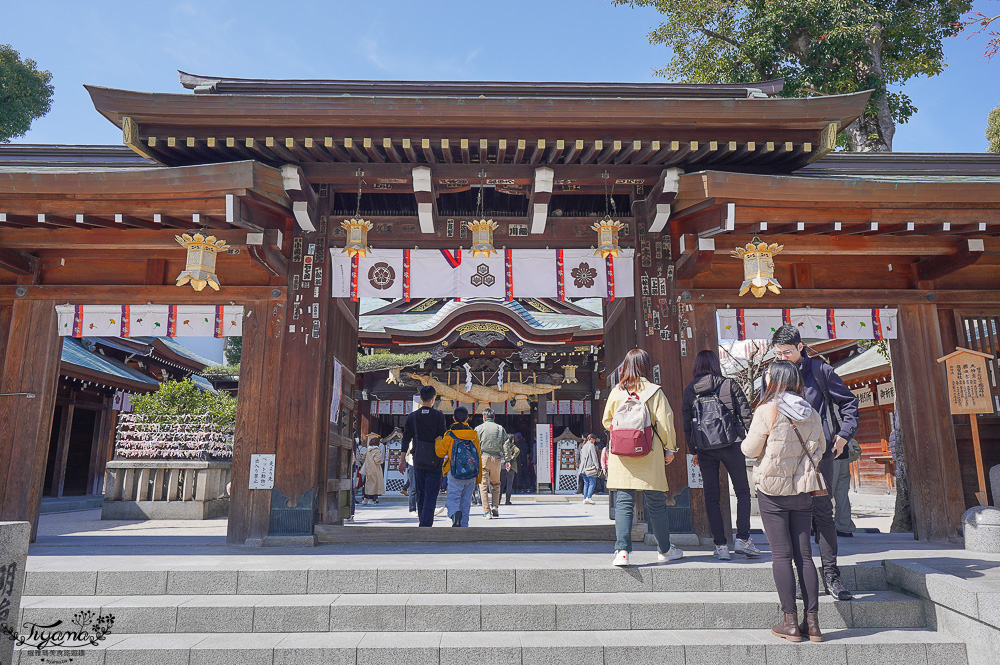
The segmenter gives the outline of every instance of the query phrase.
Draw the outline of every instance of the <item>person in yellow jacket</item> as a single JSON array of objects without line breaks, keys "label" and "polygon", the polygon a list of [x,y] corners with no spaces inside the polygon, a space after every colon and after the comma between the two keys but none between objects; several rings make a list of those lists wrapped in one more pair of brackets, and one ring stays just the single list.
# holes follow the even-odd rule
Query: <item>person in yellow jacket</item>
[{"label": "person in yellow jacket", "polygon": [[467,408],[458,407],[453,412],[454,424],[441,438],[436,440],[435,450],[438,457],[444,458],[443,473],[449,475],[446,503],[448,514],[453,523],[452,527],[468,527],[472,495],[482,478],[481,453],[481,445],[476,431],[469,426],[467,422],[469,415]]},{"label": "person in yellow jacket", "polygon": [[646,515],[658,545],[658,562],[663,563],[681,558],[684,552],[670,544],[670,534],[665,497],[668,487],[664,465],[674,462],[677,445],[672,410],[660,387],[647,380],[651,373],[651,360],[647,352],[641,349],[633,349],[627,353],[622,365],[620,381],[610,393],[603,414],[603,425],[610,433],[616,412],[632,393],[637,394],[648,410],[652,428],[652,450],[644,456],[620,456],[611,452],[608,457],[607,487],[615,492],[615,510],[616,542],[613,566],[628,566],[632,548],[631,531],[634,519],[636,492],[642,489]]}]

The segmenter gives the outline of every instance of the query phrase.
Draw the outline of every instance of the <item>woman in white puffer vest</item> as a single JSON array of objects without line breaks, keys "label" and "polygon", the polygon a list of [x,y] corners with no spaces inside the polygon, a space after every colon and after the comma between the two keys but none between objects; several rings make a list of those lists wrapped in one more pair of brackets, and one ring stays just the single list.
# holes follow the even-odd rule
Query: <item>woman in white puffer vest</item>
[{"label": "woman in white puffer vest", "polygon": [[[811,553],[812,492],[825,489],[817,468],[826,446],[820,416],[802,396],[803,380],[797,367],[789,361],[775,361],[768,368],[766,385],[741,450],[746,456],[755,459],[753,477],[765,532],[772,551],[772,567],[784,620],[772,628],[772,634],[799,643],[806,634],[811,641],[822,641],[818,620],[818,577]],[[796,604],[796,588],[793,562],[798,572],[805,609],[805,621],[799,625]]]}]

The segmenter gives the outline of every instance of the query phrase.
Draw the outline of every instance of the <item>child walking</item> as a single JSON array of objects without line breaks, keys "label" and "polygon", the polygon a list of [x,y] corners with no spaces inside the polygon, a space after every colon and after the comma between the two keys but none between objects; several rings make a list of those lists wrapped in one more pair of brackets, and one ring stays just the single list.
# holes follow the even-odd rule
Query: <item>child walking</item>
[{"label": "child walking", "polygon": [[469,414],[466,408],[458,407],[453,412],[454,425],[436,443],[436,452],[438,457],[444,458],[443,471],[448,480],[446,507],[454,527],[468,527],[472,496],[481,479],[481,465],[480,442],[475,430],[467,424]]}]

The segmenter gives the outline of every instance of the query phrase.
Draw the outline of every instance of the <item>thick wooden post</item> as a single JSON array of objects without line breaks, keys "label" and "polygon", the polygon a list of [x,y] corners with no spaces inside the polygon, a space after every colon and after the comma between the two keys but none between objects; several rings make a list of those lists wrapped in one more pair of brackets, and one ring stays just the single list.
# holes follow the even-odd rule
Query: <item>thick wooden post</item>
[{"label": "thick wooden post", "polygon": [[965,507],[953,421],[950,412],[945,371],[935,360],[944,354],[936,304],[902,305],[898,311],[899,338],[890,342],[896,392],[896,408],[899,414],[910,492],[915,537],[921,540],[936,541],[955,540]]},{"label": "thick wooden post", "polygon": [[57,334],[54,302],[15,300],[11,306],[0,307],[0,337],[3,365],[0,375],[0,446],[0,520],[32,522],[32,541],[35,537],[55,403],[55,396],[60,360],[62,340]]},{"label": "thick wooden post", "polygon": [[75,407],[73,403],[75,399],[75,391],[71,391],[71,402],[62,407],[62,414],[55,453],[51,491],[51,497],[61,497],[63,493],[68,455],[68,450],[73,427],[73,420],[75,412]]},{"label": "thick wooden post", "polygon": [[251,302],[245,304],[240,378],[231,480],[231,493],[227,540],[230,544],[262,543],[268,531],[270,508],[270,490],[248,490],[251,454],[275,454],[277,429],[282,345],[285,329],[285,304],[272,302]]}]

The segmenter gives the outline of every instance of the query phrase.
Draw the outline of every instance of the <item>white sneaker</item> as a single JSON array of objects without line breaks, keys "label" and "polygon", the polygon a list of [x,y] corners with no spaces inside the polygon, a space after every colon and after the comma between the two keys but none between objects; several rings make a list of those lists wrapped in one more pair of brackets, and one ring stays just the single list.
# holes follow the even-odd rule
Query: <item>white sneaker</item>
[{"label": "white sneaker", "polygon": [[448,508],[444,507],[440,507],[435,510],[434,513],[435,516],[440,516],[444,514]]},{"label": "white sneaker", "polygon": [[616,550],[614,556],[613,565],[617,567],[625,567],[629,565],[629,553],[624,550]]},{"label": "white sneaker", "polygon": [[724,544],[715,546],[715,550],[714,555],[716,559],[727,561],[731,560],[731,555],[728,546]]},{"label": "white sneaker", "polygon": [[353,524],[354,522],[354,518],[355,517],[351,516],[344,519],[344,524]]},{"label": "white sneaker", "polygon": [[657,555],[657,563],[664,563],[682,558],[684,555],[683,551],[672,545],[671,546],[666,554],[658,552]]},{"label": "white sneaker", "polygon": [[582,499],[584,504],[592,505],[596,505],[595,501],[589,498]]},{"label": "white sneaker", "polygon": [[758,558],[762,556],[762,552],[757,548],[750,538],[744,540],[737,538],[735,541],[735,546],[734,551],[739,554],[743,554],[749,558]]}]

